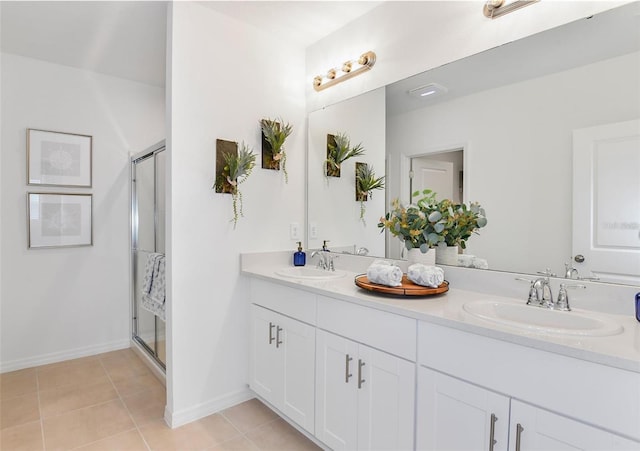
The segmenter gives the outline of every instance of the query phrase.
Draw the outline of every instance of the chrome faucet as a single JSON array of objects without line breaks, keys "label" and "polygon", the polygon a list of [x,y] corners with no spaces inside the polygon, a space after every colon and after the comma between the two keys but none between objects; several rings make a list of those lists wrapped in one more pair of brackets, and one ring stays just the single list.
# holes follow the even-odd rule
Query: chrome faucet
[{"label": "chrome faucet", "polygon": [[530,282],[530,286],[528,298],[526,304],[545,308],[563,311],[570,311],[569,298],[568,299],[567,289],[574,288],[586,288],[586,286],[580,284],[572,285],[560,284],[557,301],[554,303],[549,277],[544,276],[534,280],[525,278],[518,277],[516,280],[526,281]]},{"label": "chrome faucet", "polygon": [[316,266],[317,268],[329,271],[335,271],[334,259],[339,257],[330,252],[326,245],[327,241],[325,239],[323,246],[321,250],[316,250],[311,253],[311,260],[316,256],[320,257]]},{"label": "chrome faucet", "polygon": [[[536,295],[537,304],[533,304],[542,307],[553,309],[554,307],[553,297],[550,285],[550,282],[548,277],[537,278],[532,284],[531,287],[535,291]],[[528,300],[526,304],[531,304]]]},{"label": "chrome faucet", "polygon": [[567,279],[580,279],[578,271],[575,267],[571,266],[570,267],[570,263],[565,263],[565,276],[563,276]]}]

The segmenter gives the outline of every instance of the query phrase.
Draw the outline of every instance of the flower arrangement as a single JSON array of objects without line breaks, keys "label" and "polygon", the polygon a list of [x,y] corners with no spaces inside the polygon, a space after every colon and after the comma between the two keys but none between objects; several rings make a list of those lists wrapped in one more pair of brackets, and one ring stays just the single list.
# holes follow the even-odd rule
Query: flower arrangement
[{"label": "flower arrangement", "polygon": [[455,204],[450,200],[446,199],[440,202],[440,210],[443,214],[443,219],[445,222],[445,230],[444,243],[448,246],[458,246],[463,249],[466,249],[466,241],[470,238],[473,233],[477,233],[477,229],[484,227],[487,223],[484,209],[476,202],[470,203],[468,207],[466,204]]},{"label": "flower arrangement", "polygon": [[332,135],[328,135],[327,149],[327,157],[325,161],[326,165],[326,175],[329,176],[340,177],[340,172],[341,164],[348,159],[357,156],[364,155],[365,150],[360,142],[358,145],[352,147],[348,136],[344,133],[339,133],[334,136]]},{"label": "flower arrangement", "polygon": [[251,148],[243,142],[237,153],[233,152],[223,152],[224,166],[217,178],[214,187],[221,192],[227,192],[232,195],[233,203],[233,212],[234,216],[231,221],[234,223],[234,230],[240,216],[244,217],[243,212],[242,194],[238,186],[245,181],[249,176],[255,164],[256,157]]},{"label": "flower arrangement", "polygon": [[286,153],[284,149],[284,144],[286,139],[292,132],[292,126],[281,119],[279,121],[270,119],[264,119],[260,121],[261,129],[264,139],[268,145],[263,153],[263,159],[266,155],[265,161],[263,161],[263,167],[270,169],[274,169],[278,170],[281,165],[285,178],[285,182],[288,183],[288,174],[286,170]]},{"label": "flower arrangement", "polygon": [[[430,190],[423,190],[423,197],[406,207],[402,205],[398,198],[392,201],[392,211],[381,217],[378,226],[381,230],[387,229],[392,235],[397,237],[404,242],[406,249],[419,248],[424,254],[444,240],[445,223],[438,208],[438,204],[435,198],[435,193]],[[417,190],[411,197],[417,197],[421,193]]]},{"label": "flower arrangement", "polygon": [[424,253],[436,246],[453,246],[457,245],[464,249],[466,248],[466,240],[478,229],[485,226],[487,222],[484,210],[478,203],[464,204],[456,204],[448,199],[437,201],[435,192],[428,190],[417,191],[412,194],[412,198],[423,196],[404,208],[398,199],[392,200],[392,210],[380,219],[379,228],[388,230],[392,234],[404,242],[407,249],[418,248]]}]

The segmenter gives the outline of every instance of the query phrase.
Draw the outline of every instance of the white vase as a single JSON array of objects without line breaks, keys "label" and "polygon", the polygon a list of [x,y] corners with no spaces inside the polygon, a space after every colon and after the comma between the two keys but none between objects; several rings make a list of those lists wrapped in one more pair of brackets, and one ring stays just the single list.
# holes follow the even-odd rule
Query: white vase
[{"label": "white vase", "polygon": [[435,249],[436,251],[435,256],[437,264],[456,266],[458,265],[458,246],[439,246]]},{"label": "white vase", "polygon": [[429,266],[435,266],[435,261],[436,257],[434,249],[429,249],[427,253],[422,253],[419,248],[413,248],[408,250],[408,260],[409,264],[420,263]]}]

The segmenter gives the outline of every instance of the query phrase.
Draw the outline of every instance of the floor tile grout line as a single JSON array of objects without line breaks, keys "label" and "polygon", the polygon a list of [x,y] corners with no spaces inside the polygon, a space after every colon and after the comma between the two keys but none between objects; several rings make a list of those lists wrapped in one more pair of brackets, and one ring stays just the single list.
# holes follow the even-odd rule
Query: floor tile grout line
[{"label": "floor tile grout line", "polygon": [[39,367],[36,367],[35,371],[36,383],[36,390],[38,405],[38,412],[39,418],[40,428],[42,443],[42,447],[43,451],[46,451],[46,445],[44,429],[44,418],[42,412],[40,394]]},{"label": "floor tile grout line", "polygon": [[103,368],[107,374],[108,378],[112,384],[120,401],[124,407],[133,423],[147,450],[151,450],[151,447],[142,433],[138,424],[132,413],[124,400],[124,399],[120,392],[117,388],[103,362],[100,358],[100,363]]}]

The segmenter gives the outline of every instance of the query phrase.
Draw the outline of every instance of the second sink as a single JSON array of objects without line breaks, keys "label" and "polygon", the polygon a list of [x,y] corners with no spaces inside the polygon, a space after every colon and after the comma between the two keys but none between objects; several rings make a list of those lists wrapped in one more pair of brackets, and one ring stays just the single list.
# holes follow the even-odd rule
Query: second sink
[{"label": "second sink", "polygon": [[568,312],[558,311],[513,303],[489,301],[477,301],[463,304],[463,311],[482,319],[517,328],[526,331],[559,335],[580,336],[606,336],[615,335],[623,332],[623,327],[616,322],[595,313],[574,311]]}]

